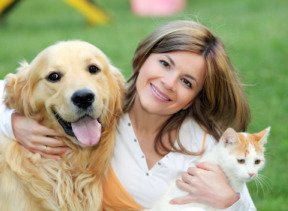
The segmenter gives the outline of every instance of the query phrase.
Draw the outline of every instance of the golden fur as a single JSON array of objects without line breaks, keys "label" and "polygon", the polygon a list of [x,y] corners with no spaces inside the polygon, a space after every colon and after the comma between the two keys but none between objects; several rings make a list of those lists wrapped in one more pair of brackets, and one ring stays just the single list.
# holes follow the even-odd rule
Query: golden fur
[{"label": "golden fur", "polygon": [[[0,139],[0,210],[10,211],[52,210],[70,210],[85,211],[101,209],[102,193],[101,182],[109,165],[113,150],[117,121],[122,112],[122,100],[124,93],[124,79],[120,72],[114,67],[100,50],[91,44],[81,41],[62,41],[45,49],[29,64],[24,61],[16,74],[9,74],[6,79],[6,93],[5,102],[7,106],[28,117],[32,117],[39,113],[43,115],[42,124],[54,129],[63,135],[63,141],[73,150],[58,160],[46,159],[37,154],[31,153],[15,141],[8,140],[1,134]],[[88,147],[81,147],[75,138],[66,134],[53,114],[54,109],[67,121],[72,122],[79,118],[74,105],[70,102],[73,92],[83,88],[92,90],[96,97],[89,114],[94,118],[100,119],[102,126],[102,133],[100,142],[96,146]],[[59,72],[62,78],[56,82],[48,81],[47,75]],[[88,71],[91,64],[99,68],[96,73]]]}]

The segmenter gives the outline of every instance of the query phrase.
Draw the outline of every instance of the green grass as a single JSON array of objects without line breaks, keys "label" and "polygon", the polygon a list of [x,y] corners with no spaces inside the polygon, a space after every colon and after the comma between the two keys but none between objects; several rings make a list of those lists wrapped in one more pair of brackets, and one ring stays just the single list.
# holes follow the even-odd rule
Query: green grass
[{"label": "green grass", "polygon": [[214,1],[190,0],[186,9],[183,13],[168,18],[145,18],[137,17],[130,13],[129,0],[100,0],[96,1],[112,16],[112,22],[108,25],[92,27],[86,24],[85,19],[72,8],[66,5],[64,1],[54,0],[45,1],[25,0],[18,5],[0,25],[0,78],[4,77],[7,73],[15,71],[19,61],[25,59],[29,61],[41,50],[56,41],[71,39],[82,39],[90,42],[101,48],[111,59],[115,65],[122,69],[124,74],[128,76],[131,70],[131,59],[137,43],[159,25],[169,20],[176,19],[189,19],[198,20],[209,27],[221,37],[225,44],[235,66],[240,73],[244,82],[249,85],[246,90],[252,111],[252,121],[249,129],[254,132],[269,126],[273,128],[267,144],[267,165],[262,173],[265,177],[263,188],[253,183],[249,184],[252,197],[259,211],[276,211],[287,210],[288,188],[288,172],[287,168],[288,154],[288,96],[287,92],[288,78],[286,74],[288,66],[288,44],[287,40],[288,32],[287,22],[288,18],[288,2],[283,0],[243,0],[239,1],[223,0]]}]

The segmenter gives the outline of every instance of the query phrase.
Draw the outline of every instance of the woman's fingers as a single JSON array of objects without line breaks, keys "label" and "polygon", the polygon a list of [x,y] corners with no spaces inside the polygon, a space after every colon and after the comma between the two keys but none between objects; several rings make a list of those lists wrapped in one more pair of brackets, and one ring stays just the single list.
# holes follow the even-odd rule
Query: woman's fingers
[{"label": "woman's fingers", "polygon": [[32,118],[28,118],[16,113],[12,114],[12,126],[15,137],[19,143],[32,152],[37,153],[46,158],[57,159],[69,150],[70,150],[66,145],[61,139],[61,135],[54,130],[46,127],[40,124],[42,117],[41,115],[36,115]]},{"label": "woman's fingers", "polygon": [[202,163],[198,163],[197,162],[196,167],[203,170],[211,171],[215,172],[222,171],[220,167],[218,166],[220,165],[215,165],[210,163],[204,162],[200,162]]},{"label": "woman's fingers", "polygon": [[175,198],[170,201],[171,204],[183,204],[190,203],[196,200],[195,195],[193,194],[195,191],[194,187],[187,183],[182,180],[178,179],[176,182],[178,188],[182,190],[183,191],[187,192],[187,194],[181,197]]},{"label": "woman's fingers", "polygon": [[35,141],[33,143],[36,145],[45,145],[53,148],[56,147],[66,147],[66,144],[61,140],[57,139],[57,136],[55,139],[55,137],[39,136],[40,137],[35,137]]},{"label": "woman's fingers", "polygon": [[60,134],[56,131],[52,129],[51,129],[39,124],[37,128],[37,130],[35,130],[35,134],[37,134],[45,136],[49,136],[54,137],[61,136],[61,134]]},{"label": "woman's fingers", "polygon": [[226,176],[219,166],[214,164],[206,163],[200,163],[193,167],[188,168],[187,172],[182,175],[181,180],[177,180],[177,186],[182,190],[188,192],[185,196],[173,199],[171,202],[175,204],[193,203],[194,202],[206,204],[213,207],[222,209],[230,206],[237,201],[239,197],[231,187]]},{"label": "woman's fingers", "polygon": [[195,190],[193,186],[191,186],[191,183],[184,182],[183,180],[177,180],[176,183],[177,187],[183,191],[187,192],[188,195],[188,193],[190,194],[195,192]]},{"label": "woman's fingers", "polygon": [[171,204],[176,204],[174,205],[179,204],[179,205],[182,204],[192,203],[190,202],[194,200],[192,199],[191,195],[186,195],[186,196],[175,198],[171,200],[170,201]]},{"label": "woman's fingers", "polygon": [[[40,135],[35,135],[37,136],[33,136],[32,140],[29,142],[27,142],[27,144],[26,148],[35,153],[40,153],[43,157],[50,158],[54,159],[64,154],[68,151],[70,150],[70,148],[66,146],[66,144],[61,140],[56,139],[58,138],[44,136]],[[57,157],[54,156],[56,155]]]},{"label": "woman's fingers", "polygon": [[56,160],[61,158],[61,155],[65,154],[66,152],[70,150],[70,148],[66,147],[50,147],[46,145],[37,145],[32,149],[34,150],[29,150],[34,153],[38,153],[43,157],[51,159],[55,159]]},{"label": "woman's fingers", "polygon": [[32,151],[37,152],[35,151],[40,152],[44,154],[51,155],[61,155],[66,153],[69,149],[68,147],[51,147],[47,145],[37,145],[34,149],[34,150]]},{"label": "woman's fingers", "polygon": [[29,142],[31,142],[36,143],[39,138],[41,143],[41,137],[56,137],[61,135],[54,130],[46,127],[42,125],[34,119],[31,119],[16,113],[12,113],[12,126],[15,137],[17,140],[19,142],[25,146],[29,146]]},{"label": "woman's fingers", "polygon": [[51,159],[57,160],[61,158],[59,155],[47,154],[41,151],[34,151],[34,153],[38,153],[43,157]]}]

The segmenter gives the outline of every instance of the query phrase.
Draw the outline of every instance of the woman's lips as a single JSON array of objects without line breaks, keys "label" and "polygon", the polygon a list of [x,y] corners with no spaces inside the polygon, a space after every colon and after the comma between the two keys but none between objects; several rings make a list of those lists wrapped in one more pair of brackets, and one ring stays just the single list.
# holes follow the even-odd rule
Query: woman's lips
[{"label": "woman's lips", "polygon": [[171,100],[168,96],[163,93],[152,84],[150,82],[150,86],[152,91],[154,95],[155,96],[162,101],[165,102],[171,101]]}]

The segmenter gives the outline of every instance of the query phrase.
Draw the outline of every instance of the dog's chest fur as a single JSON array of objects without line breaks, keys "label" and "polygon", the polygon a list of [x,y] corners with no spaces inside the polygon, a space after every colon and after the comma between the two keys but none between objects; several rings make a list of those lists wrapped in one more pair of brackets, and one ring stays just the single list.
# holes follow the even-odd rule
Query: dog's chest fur
[{"label": "dog's chest fur", "polygon": [[[99,187],[100,180],[97,176],[85,163],[85,157],[90,156],[91,152],[85,151],[86,152],[76,154],[72,152],[60,160],[44,159],[38,154],[34,154],[28,151],[16,142],[12,142],[1,136],[0,157],[0,197],[0,210],[76,210],[99,210],[102,203],[94,199],[101,198]],[[81,165],[77,165],[75,160],[82,159]],[[16,202],[14,203],[7,203],[7,199]],[[17,205],[17,201],[23,203]],[[12,206],[16,203],[17,208]],[[85,170],[85,165],[88,170]],[[23,200],[24,197],[28,200]],[[9,160],[5,158],[10,157]]]}]

